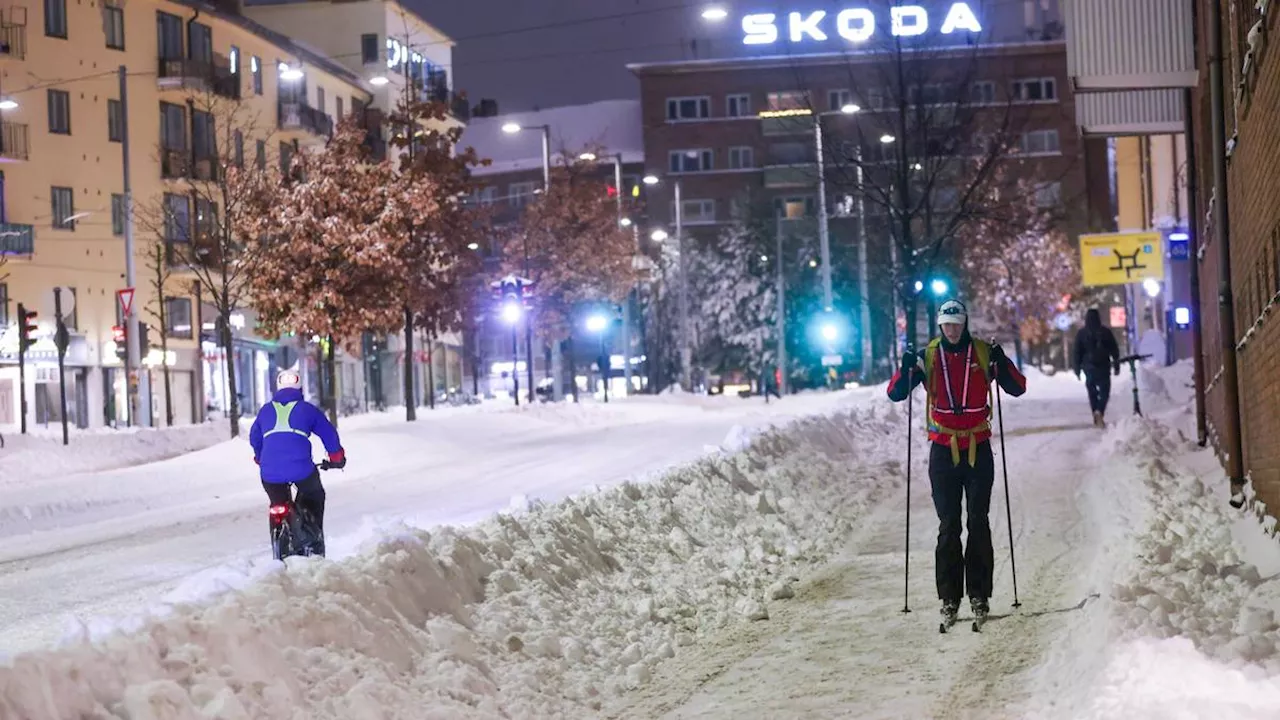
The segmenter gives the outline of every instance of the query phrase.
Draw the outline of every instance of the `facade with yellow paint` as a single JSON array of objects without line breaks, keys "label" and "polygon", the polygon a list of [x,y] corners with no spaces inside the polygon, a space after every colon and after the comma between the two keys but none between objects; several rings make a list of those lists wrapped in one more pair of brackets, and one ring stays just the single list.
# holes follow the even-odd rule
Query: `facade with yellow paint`
[{"label": "facade with yellow paint", "polygon": [[[166,422],[160,363],[170,364],[173,423],[200,422],[208,411],[226,408],[225,362],[235,362],[243,379],[236,390],[247,407],[263,400],[272,389],[275,368],[296,363],[298,353],[253,335],[252,313],[237,313],[231,320],[238,341],[230,359],[213,345],[214,316],[197,278],[172,261],[183,243],[199,242],[202,226],[223,210],[198,188],[211,181],[219,161],[286,163],[291,154],[323,143],[338,117],[386,102],[387,87],[363,69],[360,26],[350,19],[319,12],[294,26],[312,29],[331,25],[333,37],[349,32],[355,57],[331,58],[247,16],[234,2],[218,6],[179,0],[17,0],[0,14],[0,211],[0,278],[0,426],[17,423],[16,304],[23,303],[39,312],[40,341],[28,354],[28,421],[57,423],[59,409],[50,289],[61,286],[74,294],[74,308],[65,318],[72,335],[65,361],[69,419],[79,428],[128,423],[125,374],[115,348],[122,322],[116,292],[125,286],[125,223],[132,219],[135,234],[136,306],[149,326],[150,353],[145,362],[156,391],[151,404],[159,425]],[[118,70],[126,67],[128,141],[133,213],[126,217],[123,199],[123,140],[126,116]],[[151,258],[157,251],[170,274],[158,293]],[[168,315],[163,329],[152,314],[163,301]],[[444,42],[434,56],[446,67],[450,45]],[[157,351],[164,333],[168,356]],[[136,420],[148,425],[145,409]]]}]

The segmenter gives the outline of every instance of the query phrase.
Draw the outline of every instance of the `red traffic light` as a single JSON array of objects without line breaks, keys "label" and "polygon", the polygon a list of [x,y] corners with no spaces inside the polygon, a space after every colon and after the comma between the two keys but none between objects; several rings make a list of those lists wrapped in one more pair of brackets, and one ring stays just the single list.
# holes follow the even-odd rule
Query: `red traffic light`
[{"label": "red traffic light", "polygon": [[19,321],[19,352],[24,352],[37,342],[34,336],[38,329],[36,322],[37,313],[33,311],[27,311],[24,305],[20,303],[17,306]]},{"label": "red traffic light", "polygon": [[618,193],[618,189],[612,185],[607,185],[607,196],[610,198],[615,198]]},{"label": "red traffic light", "polygon": [[112,341],[118,345],[125,343],[127,338],[125,327],[116,325],[111,328],[112,336]]}]

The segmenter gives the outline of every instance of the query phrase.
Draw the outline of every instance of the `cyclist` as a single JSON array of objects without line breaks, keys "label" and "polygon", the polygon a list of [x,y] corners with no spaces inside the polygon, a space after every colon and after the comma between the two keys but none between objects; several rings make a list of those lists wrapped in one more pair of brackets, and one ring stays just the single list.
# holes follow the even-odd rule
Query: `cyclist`
[{"label": "cyclist", "polygon": [[324,555],[323,526],[325,494],[318,470],[313,461],[310,437],[313,433],[320,438],[328,455],[327,467],[344,468],[346,463],[345,453],[336,429],[320,409],[303,399],[300,374],[293,370],[284,370],[277,375],[277,389],[271,401],[260,409],[250,431],[249,439],[254,452],[254,461],[259,465],[262,483],[272,506],[288,505],[291,500],[291,484],[297,487],[296,505],[314,520],[317,538],[311,545],[312,553]]}]

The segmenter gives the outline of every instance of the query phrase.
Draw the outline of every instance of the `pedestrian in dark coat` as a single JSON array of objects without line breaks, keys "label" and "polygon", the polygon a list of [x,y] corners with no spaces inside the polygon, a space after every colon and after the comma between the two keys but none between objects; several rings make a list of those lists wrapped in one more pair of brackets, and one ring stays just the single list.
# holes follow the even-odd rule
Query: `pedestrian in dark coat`
[{"label": "pedestrian in dark coat", "polygon": [[1079,330],[1075,338],[1072,367],[1077,379],[1083,373],[1095,426],[1105,427],[1105,413],[1111,389],[1111,374],[1120,375],[1118,344],[1111,329],[1102,325],[1100,314],[1095,307],[1086,312],[1085,326]]}]

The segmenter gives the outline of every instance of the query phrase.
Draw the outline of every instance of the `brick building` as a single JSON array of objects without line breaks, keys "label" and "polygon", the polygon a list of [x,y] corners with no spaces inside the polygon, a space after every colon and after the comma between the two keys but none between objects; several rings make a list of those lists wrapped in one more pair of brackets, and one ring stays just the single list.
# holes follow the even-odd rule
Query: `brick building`
[{"label": "brick building", "polygon": [[[1209,437],[1225,456],[1232,453],[1232,401],[1228,392],[1224,360],[1234,353],[1238,372],[1240,468],[1227,468],[1251,480],[1261,499],[1272,509],[1280,504],[1280,362],[1274,349],[1280,344],[1280,322],[1273,311],[1280,289],[1280,176],[1280,144],[1275,136],[1280,123],[1280,52],[1273,41],[1280,29],[1280,7],[1274,2],[1257,4],[1252,0],[1196,1],[1196,62],[1200,73],[1193,116],[1197,160],[1201,239],[1200,266],[1206,412]],[[1221,7],[1226,163],[1226,193],[1215,191],[1209,42],[1214,5]],[[1224,238],[1229,241],[1233,329],[1220,322],[1219,281],[1223,276],[1220,255]],[[1214,222],[1216,205],[1226,198],[1228,222],[1224,228]]]},{"label": "brick building", "polygon": [[[653,220],[671,225],[674,220],[673,186],[678,179],[682,194],[682,221],[690,237],[702,237],[762,212],[782,219],[782,230],[816,236],[819,183],[814,115],[821,126],[833,275],[844,275],[847,300],[835,299],[852,313],[858,302],[856,259],[862,235],[858,208],[865,210],[869,314],[874,362],[888,362],[895,316],[891,276],[893,188],[897,171],[909,167],[930,176],[929,188],[915,193],[935,205],[939,218],[962,212],[957,196],[971,186],[968,158],[996,157],[1007,182],[1034,190],[1037,204],[1060,211],[1072,234],[1112,223],[1105,142],[1083,143],[1076,131],[1064,43],[1051,32],[1032,41],[986,42],[938,48],[795,54],[631,65],[640,82],[647,170],[666,179],[649,192],[648,204]],[[942,256],[932,271],[955,277],[955,257]],[[862,167],[868,189],[858,204],[857,167]],[[915,135],[920,125],[930,125],[924,141]],[[905,83],[896,73],[899,62],[907,67]],[[903,127],[911,141],[898,142]]]}]

